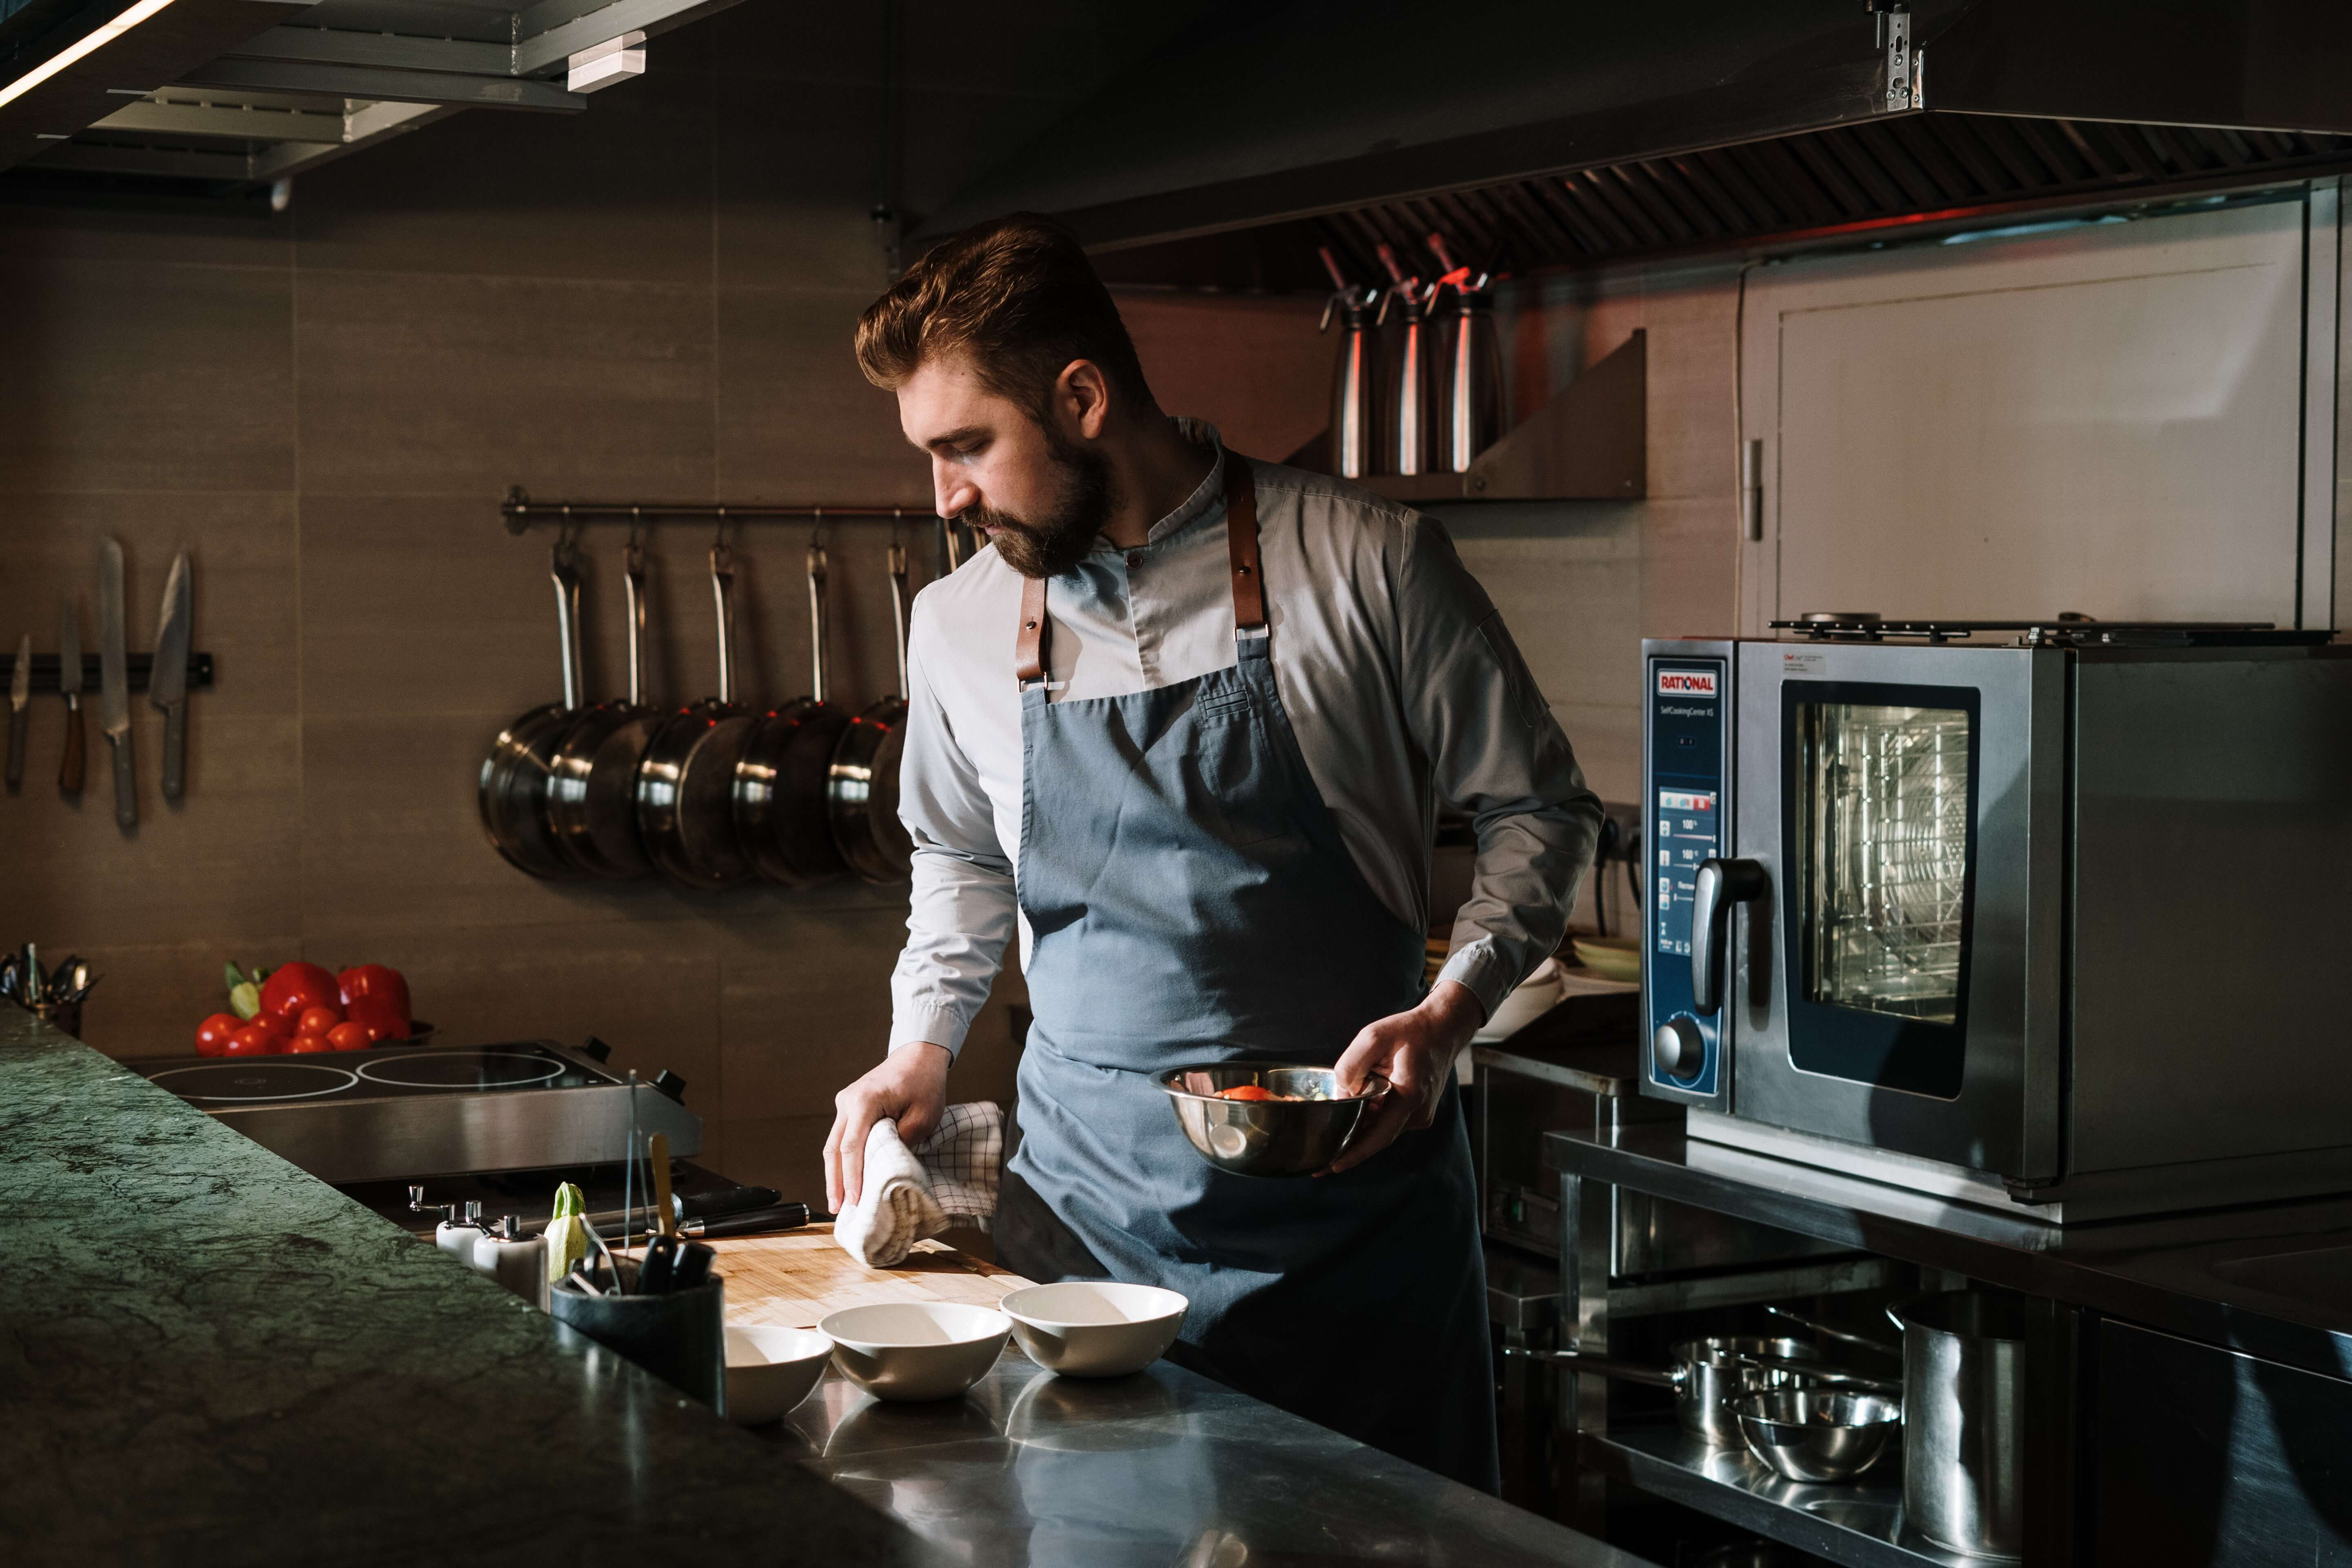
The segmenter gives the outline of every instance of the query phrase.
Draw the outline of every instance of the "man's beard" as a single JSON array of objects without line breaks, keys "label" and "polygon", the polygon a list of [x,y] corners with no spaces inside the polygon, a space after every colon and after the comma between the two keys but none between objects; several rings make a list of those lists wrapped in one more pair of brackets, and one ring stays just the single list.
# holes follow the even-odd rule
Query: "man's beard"
[{"label": "man's beard", "polygon": [[1114,501],[1112,474],[1104,454],[1080,446],[1048,428],[1050,458],[1065,479],[1062,492],[1046,516],[1032,523],[982,505],[967,508],[960,516],[964,522],[996,531],[992,539],[1000,558],[1026,578],[1055,577],[1075,567],[1088,552],[1111,515]]}]

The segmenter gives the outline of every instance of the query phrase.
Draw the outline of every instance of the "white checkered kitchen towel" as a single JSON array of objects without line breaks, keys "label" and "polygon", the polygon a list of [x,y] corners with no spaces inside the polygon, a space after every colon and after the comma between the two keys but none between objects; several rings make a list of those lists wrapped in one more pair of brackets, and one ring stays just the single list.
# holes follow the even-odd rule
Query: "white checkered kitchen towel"
[{"label": "white checkered kitchen towel", "polygon": [[894,1121],[877,1121],[866,1138],[862,1196],[836,1217],[833,1236],[846,1253],[873,1268],[893,1268],[904,1260],[918,1241],[940,1235],[958,1224],[989,1229],[996,1205],[1004,1140],[1004,1111],[993,1101],[949,1106],[938,1129],[910,1152],[901,1140]]}]

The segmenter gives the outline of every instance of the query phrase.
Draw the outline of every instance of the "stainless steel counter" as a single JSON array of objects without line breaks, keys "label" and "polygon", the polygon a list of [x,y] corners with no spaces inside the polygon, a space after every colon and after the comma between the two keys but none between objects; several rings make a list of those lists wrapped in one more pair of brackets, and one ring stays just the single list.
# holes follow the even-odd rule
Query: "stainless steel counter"
[{"label": "stainless steel counter", "polygon": [[803,1465],[898,1521],[970,1568],[1229,1568],[1347,1563],[1640,1568],[1643,1561],[1161,1362],[1132,1377],[1101,1381],[1055,1378],[1009,1346],[989,1376],[965,1399],[924,1405],[879,1403],[832,1371],[816,1393],[767,1436]]},{"label": "stainless steel counter", "polygon": [[1546,1137],[1546,1163],[1561,1174],[1590,1178],[1909,1262],[1950,1271],[2337,1378],[2352,1377],[2352,1195],[2060,1227],[1955,1203],[1828,1170],[1687,1138],[1678,1126],[1630,1127],[1607,1142],[1585,1133],[1554,1132]]}]

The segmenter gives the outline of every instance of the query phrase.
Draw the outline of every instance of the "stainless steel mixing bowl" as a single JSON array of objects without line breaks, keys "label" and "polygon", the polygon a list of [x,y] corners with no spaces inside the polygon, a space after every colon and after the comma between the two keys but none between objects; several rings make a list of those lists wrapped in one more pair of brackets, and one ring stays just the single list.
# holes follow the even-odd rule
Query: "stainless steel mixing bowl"
[{"label": "stainless steel mixing bowl", "polygon": [[[1360,1096],[1341,1097],[1336,1071],[1328,1067],[1273,1063],[1235,1062],[1189,1067],[1160,1074],[1156,1081],[1169,1098],[1188,1141],[1213,1166],[1240,1174],[1270,1177],[1307,1176],[1327,1167],[1345,1146],[1367,1106],[1387,1091],[1386,1082],[1374,1079]],[[1275,1093],[1305,1097],[1295,1100],[1237,1101],[1217,1098],[1218,1091],[1253,1083]]]},{"label": "stainless steel mixing bowl", "polygon": [[1878,1459],[1903,1420],[1898,1402],[1877,1395],[1801,1389],[1753,1393],[1739,1398],[1736,1406],[1740,1431],[1751,1454],[1785,1479],[1800,1482],[1832,1483],[1853,1479]]}]

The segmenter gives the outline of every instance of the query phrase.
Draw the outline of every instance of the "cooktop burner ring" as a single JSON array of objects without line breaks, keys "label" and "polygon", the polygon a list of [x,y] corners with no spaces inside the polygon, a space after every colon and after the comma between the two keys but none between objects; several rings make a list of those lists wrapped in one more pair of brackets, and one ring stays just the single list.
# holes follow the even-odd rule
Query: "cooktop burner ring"
[{"label": "cooktop burner ring", "polygon": [[[558,1079],[565,1070],[564,1063],[525,1052],[486,1050],[451,1050],[444,1048],[412,1052],[361,1064],[357,1075],[374,1083],[401,1088],[465,1089],[523,1088]],[[530,1070],[499,1069],[491,1063],[523,1063]],[[422,1071],[398,1072],[399,1068],[425,1064]]]},{"label": "cooktop burner ring", "polygon": [[[359,1079],[352,1071],[315,1063],[247,1060],[230,1061],[176,1068],[154,1075],[151,1081],[161,1084],[171,1079],[206,1074],[206,1080],[225,1085],[246,1084],[249,1091],[237,1093],[203,1093],[192,1088],[173,1087],[173,1092],[189,1100],[226,1102],[280,1100],[331,1095],[352,1088]],[[336,1080],[319,1087],[294,1089],[268,1087],[274,1082],[319,1082],[316,1074]]]}]

